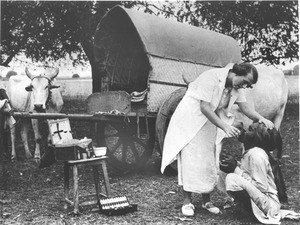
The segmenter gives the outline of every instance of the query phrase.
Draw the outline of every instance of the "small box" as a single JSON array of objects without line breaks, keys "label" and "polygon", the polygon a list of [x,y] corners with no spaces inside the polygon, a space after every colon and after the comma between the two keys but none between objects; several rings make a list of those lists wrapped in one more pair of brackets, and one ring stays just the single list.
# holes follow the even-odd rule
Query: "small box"
[{"label": "small box", "polygon": [[[80,159],[84,159],[93,157],[92,143],[91,139],[80,139],[82,140],[75,139],[71,139],[73,140],[63,141],[65,142],[60,142],[53,146],[55,151],[55,157],[57,161],[75,160]],[[86,144],[82,144],[82,142],[86,142]],[[80,146],[84,146],[85,147],[80,147]]]},{"label": "small box", "polygon": [[82,153],[86,152],[84,151],[86,150],[76,145],[77,140],[69,140],[71,141],[75,141],[76,142],[67,144],[69,143],[62,144],[64,143],[57,144],[53,146],[55,151],[55,159],[58,161],[77,160],[82,158]]},{"label": "small box", "polygon": [[87,138],[81,139],[73,139],[71,131],[69,119],[60,119],[56,120],[48,120],[49,131],[51,135],[52,147],[54,148],[55,156],[56,161],[62,161],[75,160],[89,158],[93,155],[89,153],[93,152],[92,151],[92,140]]}]

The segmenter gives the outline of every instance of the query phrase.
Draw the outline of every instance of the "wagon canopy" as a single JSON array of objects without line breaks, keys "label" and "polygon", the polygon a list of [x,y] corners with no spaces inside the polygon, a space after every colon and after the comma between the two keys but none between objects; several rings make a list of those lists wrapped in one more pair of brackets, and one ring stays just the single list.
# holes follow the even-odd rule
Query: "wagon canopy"
[{"label": "wagon canopy", "polygon": [[231,37],[218,33],[172,20],[163,18],[140,12],[133,9],[126,9],[120,6],[116,6],[109,11],[101,20],[96,30],[94,46],[95,60],[100,70],[105,71],[107,78],[110,90],[122,89],[128,92],[137,91],[141,91],[148,88],[147,106],[149,111],[157,111],[159,106],[166,96],[184,84],[182,77],[183,73],[192,80],[205,70],[215,67],[223,67],[232,62],[241,62],[240,50],[237,42]]}]

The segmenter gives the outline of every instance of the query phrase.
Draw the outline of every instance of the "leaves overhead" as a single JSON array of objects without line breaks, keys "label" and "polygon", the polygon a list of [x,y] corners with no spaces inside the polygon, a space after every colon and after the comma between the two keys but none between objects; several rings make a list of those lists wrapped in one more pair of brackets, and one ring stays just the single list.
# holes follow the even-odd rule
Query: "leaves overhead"
[{"label": "leaves overhead", "polygon": [[92,65],[93,58],[92,44],[95,30],[98,23],[104,14],[113,6],[121,4],[129,8],[135,6],[145,12],[174,19],[219,32],[233,37],[240,44],[242,55],[244,61],[253,61],[259,63],[267,63],[278,64],[284,60],[292,61],[298,58],[298,1],[192,1],[164,2],[160,4],[144,1],[119,2],[115,1],[2,1],[1,6],[1,65],[7,66],[13,57],[20,53],[22,53],[36,61],[57,60],[64,57],[68,54],[72,56],[75,63],[89,60]]},{"label": "leaves overhead", "polygon": [[23,52],[27,57],[31,58],[35,61],[56,60],[63,58],[68,54],[72,56],[76,53],[73,59],[75,63],[87,60],[92,54],[91,47],[95,30],[98,23],[105,13],[112,7],[121,2],[93,1],[9,1],[4,1],[1,7],[1,23],[2,27],[1,38],[1,49],[2,53],[1,60],[1,64],[7,66],[10,61],[9,56],[13,57],[19,53]]},{"label": "leaves overhead", "polygon": [[[241,49],[243,61],[253,61],[257,63],[265,63],[278,64],[286,60],[292,61],[298,59],[298,53],[299,49],[298,42],[298,1],[191,1],[170,3],[166,6],[161,7],[160,13],[156,14],[162,14],[166,17],[174,17],[180,22],[185,22],[195,26],[202,27],[231,36],[238,41]],[[139,2],[140,5],[144,5],[147,8],[158,8],[154,5]]]}]

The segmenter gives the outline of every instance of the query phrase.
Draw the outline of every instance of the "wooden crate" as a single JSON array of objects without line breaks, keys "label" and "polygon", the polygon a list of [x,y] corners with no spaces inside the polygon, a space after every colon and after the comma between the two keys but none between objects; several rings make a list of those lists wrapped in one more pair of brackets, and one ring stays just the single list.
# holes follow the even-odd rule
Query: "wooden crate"
[{"label": "wooden crate", "polygon": [[65,145],[67,146],[52,146],[53,150],[54,148],[55,155],[55,159],[58,161],[62,161],[75,160],[83,158],[81,156],[84,151],[85,153],[85,149],[83,149],[75,145],[70,145],[72,146]]},{"label": "wooden crate", "polygon": [[[55,155],[55,159],[58,161],[64,161],[82,159],[91,157],[92,147],[92,143],[91,143],[86,147],[80,147],[80,143],[84,141],[92,141],[89,139],[73,139],[73,137],[71,131],[69,119],[64,119],[52,120],[48,120],[49,132],[50,130],[52,145],[53,150],[54,148]],[[86,154],[84,158],[83,154]]]}]

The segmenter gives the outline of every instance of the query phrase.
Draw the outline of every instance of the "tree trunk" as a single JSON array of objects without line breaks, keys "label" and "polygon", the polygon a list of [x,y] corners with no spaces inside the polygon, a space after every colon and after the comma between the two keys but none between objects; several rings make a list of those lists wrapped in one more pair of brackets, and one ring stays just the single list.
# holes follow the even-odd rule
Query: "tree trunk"
[{"label": "tree trunk", "polygon": [[12,54],[5,60],[6,61],[2,63],[1,66],[8,67],[9,67],[9,64],[15,55],[16,54]]},{"label": "tree trunk", "polygon": [[94,60],[92,60],[93,62],[90,61],[92,74],[92,91],[93,93],[97,92],[101,92],[101,83],[103,75],[103,72],[102,72],[97,69],[97,65],[95,64]]},{"label": "tree trunk", "polygon": [[92,91],[93,93],[97,92],[101,92],[101,82],[104,72],[99,70],[97,65],[95,62],[94,56],[93,43],[87,40],[82,40],[81,43],[82,47],[88,58],[91,66],[92,80]]}]

